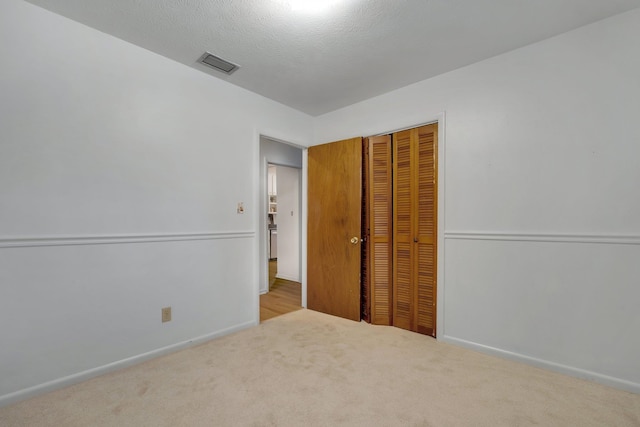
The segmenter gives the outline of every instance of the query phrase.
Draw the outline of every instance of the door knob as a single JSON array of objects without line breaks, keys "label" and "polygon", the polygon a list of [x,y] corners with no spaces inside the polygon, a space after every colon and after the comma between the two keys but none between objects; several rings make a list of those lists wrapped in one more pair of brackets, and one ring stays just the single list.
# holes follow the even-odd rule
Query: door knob
[{"label": "door knob", "polygon": [[357,244],[359,242],[359,238],[357,237],[352,237],[350,241],[352,245],[353,244]]}]

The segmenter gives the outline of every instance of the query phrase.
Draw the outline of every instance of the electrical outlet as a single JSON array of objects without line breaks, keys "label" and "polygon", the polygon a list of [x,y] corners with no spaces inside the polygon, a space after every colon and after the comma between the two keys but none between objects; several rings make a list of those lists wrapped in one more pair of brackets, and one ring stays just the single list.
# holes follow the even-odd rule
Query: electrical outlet
[{"label": "electrical outlet", "polygon": [[172,316],[171,313],[171,307],[166,307],[162,308],[162,323],[163,323],[171,321]]}]

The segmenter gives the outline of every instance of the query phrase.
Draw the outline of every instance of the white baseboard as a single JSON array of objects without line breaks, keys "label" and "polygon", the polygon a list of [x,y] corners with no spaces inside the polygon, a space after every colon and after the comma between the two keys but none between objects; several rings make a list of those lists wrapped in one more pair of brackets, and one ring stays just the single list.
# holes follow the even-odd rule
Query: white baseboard
[{"label": "white baseboard", "polygon": [[283,274],[277,273],[275,277],[280,279],[297,282],[300,282],[300,277],[295,276],[286,274]]},{"label": "white baseboard", "polygon": [[571,376],[596,382],[604,385],[634,393],[640,394],[640,384],[625,380],[565,365],[512,352],[445,335],[445,336],[439,339],[442,342],[456,345],[480,352],[546,369]]},{"label": "white baseboard", "polygon": [[119,370],[151,359],[201,344],[214,339],[249,328],[258,324],[256,321],[250,321],[215,332],[154,350],[128,358],[111,363],[34,386],[11,393],[0,396],[0,407],[6,406],[10,404],[52,391],[71,385],[79,383],[95,377]]}]

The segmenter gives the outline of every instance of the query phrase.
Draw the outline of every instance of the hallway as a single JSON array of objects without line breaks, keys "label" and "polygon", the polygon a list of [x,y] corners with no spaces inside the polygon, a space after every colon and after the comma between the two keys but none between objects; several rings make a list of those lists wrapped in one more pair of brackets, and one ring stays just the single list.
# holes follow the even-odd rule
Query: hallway
[{"label": "hallway", "polygon": [[277,264],[276,259],[269,262],[269,292],[260,296],[260,322],[294,311],[301,309],[301,283],[276,278]]}]

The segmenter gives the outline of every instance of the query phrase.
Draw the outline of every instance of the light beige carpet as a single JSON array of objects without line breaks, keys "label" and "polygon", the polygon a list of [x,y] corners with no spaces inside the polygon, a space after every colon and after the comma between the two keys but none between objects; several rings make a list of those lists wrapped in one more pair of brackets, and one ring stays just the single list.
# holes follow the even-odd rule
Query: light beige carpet
[{"label": "light beige carpet", "polygon": [[640,396],[513,362],[507,361],[438,342],[428,337],[389,327],[380,327],[345,320],[302,309],[268,321],[254,328],[0,409],[0,426],[447,426],[640,426]]}]

